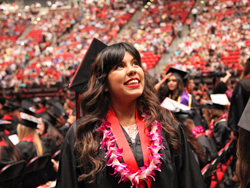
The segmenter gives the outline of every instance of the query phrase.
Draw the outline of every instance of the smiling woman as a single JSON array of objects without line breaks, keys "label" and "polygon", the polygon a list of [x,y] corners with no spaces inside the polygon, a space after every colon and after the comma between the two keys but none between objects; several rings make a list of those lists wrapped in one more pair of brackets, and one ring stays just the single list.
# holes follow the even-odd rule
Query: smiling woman
[{"label": "smiling woman", "polygon": [[142,69],[140,54],[131,44],[123,42],[109,46],[102,50],[97,56],[93,63],[86,91],[81,96],[81,100],[82,118],[72,125],[68,132],[63,145],[58,174],[57,187],[71,187],[104,188],[108,187],[112,188],[145,187],[160,187],[164,188],[177,187],[187,188],[191,187],[204,188],[204,183],[199,168],[188,145],[182,129],[177,123],[170,112],[160,107],[159,101],[150,82],[147,73]]}]

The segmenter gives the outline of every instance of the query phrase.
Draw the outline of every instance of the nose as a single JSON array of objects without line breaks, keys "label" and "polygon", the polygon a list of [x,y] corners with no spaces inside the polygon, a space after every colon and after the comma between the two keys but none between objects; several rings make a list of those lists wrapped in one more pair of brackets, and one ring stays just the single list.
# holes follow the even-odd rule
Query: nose
[{"label": "nose", "polygon": [[133,75],[137,72],[136,71],[135,67],[134,67],[130,65],[127,67],[127,74],[129,75]]}]

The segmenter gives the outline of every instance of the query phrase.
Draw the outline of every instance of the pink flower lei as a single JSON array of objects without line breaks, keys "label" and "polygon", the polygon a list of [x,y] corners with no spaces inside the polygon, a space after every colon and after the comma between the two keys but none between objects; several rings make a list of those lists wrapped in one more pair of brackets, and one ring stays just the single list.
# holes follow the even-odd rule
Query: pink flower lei
[{"label": "pink flower lei", "polygon": [[104,148],[106,152],[105,158],[108,158],[107,166],[112,166],[114,169],[114,173],[111,175],[117,174],[121,177],[119,183],[122,181],[126,182],[127,181],[131,181],[132,185],[131,187],[136,186],[134,187],[138,188],[139,184],[139,180],[147,180],[151,177],[155,182],[155,170],[161,171],[160,169],[161,163],[160,159],[162,159],[161,154],[157,153],[160,149],[164,150],[165,148],[162,143],[161,139],[163,138],[160,133],[162,129],[161,124],[155,120],[149,127],[150,133],[149,131],[148,137],[151,143],[148,147],[149,154],[149,164],[144,163],[144,167],[140,167],[140,170],[136,172],[132,171],[127,168],[127,164],[121,163],[122,157],[123,148],[117,148],[115,143],[116,141],[115,137],[111,135],[112,131],[110,127],[111,125],[109,121],[102,119],[101,121],[102,125],[97,129],[100,135],[103,135],[103,139],[101,142],[101,149]]}]

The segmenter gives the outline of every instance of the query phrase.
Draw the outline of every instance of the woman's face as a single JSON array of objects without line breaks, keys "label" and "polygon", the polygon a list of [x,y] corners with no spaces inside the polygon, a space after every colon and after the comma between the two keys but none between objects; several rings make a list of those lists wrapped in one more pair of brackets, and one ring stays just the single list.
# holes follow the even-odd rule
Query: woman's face
[{"label": "woman's face", "polygon": [[169,80],[168,78],[168,83],[167,84],[170,91],[172,91],[176,90],[177,86],[177,81],[175,76],[170,76]]},{"label": "woman's face", "polygon": [[42,124],[38,124],[37,127],[37,129],[36,130],[39,135],[43,135],[45,130],[45,126],[42,120],[42,118],[39,118],[39,119],[41,123]]},{"label": "woman's face", "polygon": [[144,73],[142,69],[137,61],[130,53],[126,51],[123,59],[121,63],[115,65],[109,73],[107,78],[108,80],[107,87],[105,88],[105,92],[109,92],[111,98],[111,102],[115,102],[116,101],[120,103],[121,101],[128,100],[132,101],[137,99],[138,97],[142,95],[144,88]]}]

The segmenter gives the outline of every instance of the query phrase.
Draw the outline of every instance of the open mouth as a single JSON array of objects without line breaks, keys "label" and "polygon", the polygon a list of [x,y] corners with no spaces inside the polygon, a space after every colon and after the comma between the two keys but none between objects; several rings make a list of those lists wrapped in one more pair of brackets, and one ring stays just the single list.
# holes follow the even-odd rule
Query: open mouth
[{"label": "open mouth", "polygon": [[123,85],[138,85],[140,82],[138,78],[135,78],[131,79],[124,83],[126,84]]}]

